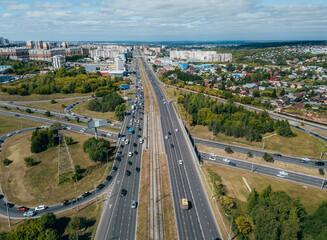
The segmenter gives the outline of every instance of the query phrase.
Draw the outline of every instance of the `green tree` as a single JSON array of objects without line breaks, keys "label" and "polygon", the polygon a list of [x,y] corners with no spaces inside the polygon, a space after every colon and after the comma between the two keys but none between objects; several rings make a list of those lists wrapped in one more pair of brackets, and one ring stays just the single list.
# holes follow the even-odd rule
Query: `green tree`
[{"label": "green tree", "polygon": [[251,220],[249,220],[244,217],[241,217],[241,216],[237,218],[236,217],[235,222],[239,231],[243,234],[248,235],[252,230],[252,225],[250,221]]},{"label": "green tree", "polygon": [[249,151],[248,153],[247,151],[247,157],[252,158],[253,157],[253,153]]},{"label": "green tree", "polygon": [[7,166],[11,164],[13,162],[7,158],[6,158],[2,160],[4,161],[3,162],[4,166]]},{"label": "green tree", "polygon": [[265,160],[267,162],[274,162],[274,160],[272,156],[265,152],[263,156],[263,160]]},{"label": "green tree", "polygon": [[124,119],[125,111],[125,105],[123,104],[119,104],[121,105],[116,106],[115,111],[115,116],[118,120],[122,121]]},{"label": "green tree", "polygon": [[25,164],[27,167],[31,167],[35,165],[35,162],[33,158],[31,157],[25,157],[24,160]]},{"label": "green tree", "polygon": [[280,93],[280,96],[284,96],[285,94],[285,89],[283,87]]},{"label": "green tree", "polygon": [[276,89],[274,89],[271,95],[272,98],[277,98],[277,94]]},{"label": "green tree", "polygon": [[324,175],[325,174],[323,169],[321,167],[319,170],[319,174],[322,175]]},{"label": "green tree", "polygon": [[230,148],[232,147],[226,147],[225,150],[226,153],[230,154],[234,153],[232,149]]},{"label": "green tree", "polygon": [[83,217],[74,217],[69,221],[68,226],[68,228],[72,231],[74,231],[82,229],[87,227],[87,222],[85,218]]},{"label": "green tree", "polygon": [[43,230],[50,228],[53,228],[54,227],[56,222],[56,218],[54,214],[51,212],[49,213],[47,213],[43,215],[38,219],[39,227]]}]

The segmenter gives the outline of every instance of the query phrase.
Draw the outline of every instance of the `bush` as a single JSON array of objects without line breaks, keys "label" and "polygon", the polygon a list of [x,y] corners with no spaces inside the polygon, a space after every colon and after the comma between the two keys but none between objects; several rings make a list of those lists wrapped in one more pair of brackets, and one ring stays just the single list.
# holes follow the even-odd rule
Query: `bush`
[{"label": "bush", "polygon": [[35,162],[33,158],[31,157],[25,157],[24,160],[25,164],[27,167],[31,167],[35,165]]},{"label": "bush", "polygon": [[58,131],[58,130],[53,129],[49,129],[41,131],[38,129],[32,133],[31,142],[31,152],[33,153],[37,153],[41,152],[45,150],[49,147],[52,147],[58,145],[59,141],[59,139],[57,135]]},{"label": "bush", "polygon": [[79,230],[87,227],[87,220],[83,217],[73,217],[70,221],[68,225],[68,228],[73,231]]},{"label": "bush", "polygon": [[319,170],[319,174],[322,175],[324,175],[324,171],[321,167]]},{"label": "bush", "polygon": [[25,111],[28,113],[32,113],[34,112],[30,109],[28,107]]},{"label": "bush", "polygon": [[66,136],[65,135],[65,140],[67,145],[72,145],[73,144],[73,140],[72,137]]},{"label": "bush", "polygon": [[56,104],[57,102],[53,99],[51,99],[50,103],[52,104]]},{"label": "bush", "polygon": [[253,156],[253,153],[251,152],[247,152],[247,156],[250,158],[254,157]]},{"label": "bush", "polygon": [[232,147],[226,147],[225,149],[226,153],[230,154],[234,153],[232,149],[230,148]]},{"label": "bush", "polygon": [[13,162],[7,158],[6,157],[3,161],[4,166],[7,166],[11,164]]},{"label": "bush", "polygon": [[263,156],[263,160],[265,160],[267,162],[274,162],[274,158],[270,155],[265,152]]},{"label": "bush", "polygon": [[52,116],[50,112],[48,111],[47,111],[43,114],[47,117],[51,117]]}]

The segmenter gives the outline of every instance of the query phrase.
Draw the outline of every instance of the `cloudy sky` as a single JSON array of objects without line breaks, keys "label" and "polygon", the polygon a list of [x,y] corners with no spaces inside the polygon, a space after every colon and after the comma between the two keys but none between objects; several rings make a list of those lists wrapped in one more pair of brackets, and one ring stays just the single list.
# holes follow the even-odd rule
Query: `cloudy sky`
[{"label": "cloudy sky", "polygon": [[0,0],[0,36],[14,40],[59,40],[72,41],[76,40],[95,41],[123,41],[127,40],[144,41],[167,41],[184,40],[197,41],[242,40],[327,40],[327,0],[91,0],[87,1],[67,0],[29,1]]}]

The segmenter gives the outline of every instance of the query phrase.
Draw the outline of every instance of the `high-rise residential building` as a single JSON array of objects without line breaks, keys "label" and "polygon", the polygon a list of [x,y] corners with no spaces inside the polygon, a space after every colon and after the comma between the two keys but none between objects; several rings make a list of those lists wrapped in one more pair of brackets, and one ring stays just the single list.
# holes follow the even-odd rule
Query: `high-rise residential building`
[{"label": "high-rise residential building", "polygon": [[69,43],[67,42],[62,42],[62,48],[69,48]]},{"label": "high-rise residential building", "polygon": [[28,40],[30,41],[26,41],[26,47],[30,49],[34,49],[35,45],[34,41]]},{"label": "high-rise residential building", "polygon": [[43,42],[43,49],[46,50],[51,49],[51,43],[49,42]]},{"label": "high-rise residential building", "polygon": [[13,47],[11,48],[0,48],[0,55],[5,55],[9,56],[10,59],[15,59],[13,60],[22,59],[28,59],[29,57],[29,49],[25,47]]},{"label": "high-rise residential building", "polygon": [[228,53],[224,53],[220,54],[214,51],[183,51],[174,50],[170,51],[170,58],[173,59],[180,59],[196,61],[211,62],[224,62],[231,61],[232,59],[232,54]]},{"label": "high-rise residential building", "polygon": [[65,63],[65,56],[61,55],[55,55],[57,56],[53,56],[51,60],[52,60],[52,64],[54,68],[54,69],[58,69],[62,67],[64,67]]},{"label": "high-rise residential building", "polygon": [[38,49],[43,49],[43,41],[39,40],[35,42],[35,48]]},{"label": "high-rise residential building", "polygon": [[9,40],[2,37],[0,37],[0,45],[5,45],[9,44]]},{"label": "high-rise residential building", "polygon": [[124,71],[124,61],[121,56],[117,56],[115,59],[115,65],[116,71]]}]

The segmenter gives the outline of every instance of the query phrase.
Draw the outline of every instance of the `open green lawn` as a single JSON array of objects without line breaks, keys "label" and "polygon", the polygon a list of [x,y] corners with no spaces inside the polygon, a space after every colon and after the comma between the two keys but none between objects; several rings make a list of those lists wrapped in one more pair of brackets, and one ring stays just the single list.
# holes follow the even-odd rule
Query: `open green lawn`
[{"label": "open green lawn", "polygon": [[91,93],[80,93],[64,94],[58,93],[51,95],[44,95],[34,94],[27,96],[14,95],[10,95],[6,93],[1,92],[0,95],[0,101],[35,101],[42,100],[61,99],[76,97],[89,96],[90,96],[94,94],[93,92]]},{"label": "open green lawn", "polygon": [[[292,131],[298,135],[296,137],[288,138],[276,135],[265,140],[265,151],[274,151],[283,154],[296,156],[301,157],[305,156],[315,158],[320,158],[321,149],[322,145],[327,144],[327,143],[309,134],[295,128],[292,128]],[[211,135],[213,134],[209,131],[207,126],[202,126],[199,125],[195,126],[189,126],[190,131],[193,136],[205,139],[219,141],[242,146],[249,147],[256,149],[262,149],[262,142],[251,142],[247,141],[243,138],[228,137],[220,133],[216,137]],[[271,133],[264,135],[266,136],[271,135]]]},{"label": "open green lawn", "polygon": [[41,124],[43,123],[30,120],[21,119],[18,117],[13,117],[5,115],[0,115],[0,135],[2,135],[9,132],[21,129],[40,126],[43,125]]},{"label": "open green lawn", "polygon": [[[62,184],[58,185],[58,147],[50,148],[43,152],[36,154],[30,152],[30,140],[32,132],[28,132],[15,135],[4,142],[1,154],[1,160],[7,158],[13,161],[10,165],[6,167],[0,163],[0,178],[1,186],[5,196],[9,201],[19,205],[34,206],[42,204],[48,205],[60,202],[61,200],[71,198],[75,196],[73,183],[69,181]],[[82,149],[82,143],[90,137],[83,134],[69,132],[65,134],[71,136],[76,143],[68,147],[69,148],[74,164],[79,166],[86,171],[84,177],[77,182],[77,194],[79,195],[85,191],[92,189],[102,181],[108,173],[106,164],[98,163],[93,162],[89,157]],[[24,157],[32,156],[38,164],[32,167],[26,167],[24,164]]]},{"label": "open green lawn", "polygon": [[54,112],[59,112],[64,113],[64,109],[63,105],[66,106],[67,106],[81,100],[82,99],[74,99],[76,100],[59,101],[53,104],[49,102],[43,103],[38,103],[22,104],[22,106],[31,108],[32,109],[34,108],[46,110]]}]

